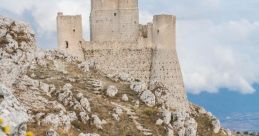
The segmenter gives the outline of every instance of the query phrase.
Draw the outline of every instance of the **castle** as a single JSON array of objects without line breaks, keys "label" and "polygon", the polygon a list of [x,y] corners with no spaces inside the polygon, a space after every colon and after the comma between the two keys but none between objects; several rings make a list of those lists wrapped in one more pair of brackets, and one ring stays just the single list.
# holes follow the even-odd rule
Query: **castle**
[{"label": "castle", "polygon": [[153,18],[153,22],[145,25],[139,24],[139,17],[138,0],[91,0],[90,31],[90,41],[85,41],[83,38],[82,19],[81,15],[69,16],[62,13],[58,13],[57,20],[58,44],[59,49],[69,54],[76,56],[82,60],[93,61],[95,62],[96,68],[107,74],[111,74],[126,73],[149,84],[156,82],[162,82],[170,90],[170,94],[168,104],[172,108],[186,107],[188,101],[186,97],[182,76],[176,50],[176,17],[171,15],[155,15]]}]

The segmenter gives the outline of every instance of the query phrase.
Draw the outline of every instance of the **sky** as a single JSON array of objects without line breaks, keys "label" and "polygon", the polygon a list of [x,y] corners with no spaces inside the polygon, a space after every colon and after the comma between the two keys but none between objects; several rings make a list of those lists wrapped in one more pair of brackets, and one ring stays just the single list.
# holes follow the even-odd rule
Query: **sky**
[{"label": "sky", "polygon": [[[259,4],[259,0],[147,0],[139,0],[140,20],[142,24],[152,21],[152,16],[156,14],[171,14],[177,16],[177,48],[185,84],[190,100],[205,107],[211,111],[220,118],[226,127],[245,130],[252,129],[258,124],[259,120],[253,117],[259,113],[259,99],[258,91],[259,79],[259,19],[258,10]],[[85,39],[89,39],[89,26],[90,0],[23,0],[22,2],[17,0],[0,0],[0,15],[10,17],[17,20],[21,20],[31,25],[36,33],[39,47],[47,49],[56,48],[56,16],[57,12],[61,11],[65,14],[82,14],[83,18],[84,35]],[[237,126],[235,118],[245,117],[242,122],[249,120],[248,117],[252,118],[252,123],[241,123],[245,125]],[[244,109],[243,105],[247,106]]]}]

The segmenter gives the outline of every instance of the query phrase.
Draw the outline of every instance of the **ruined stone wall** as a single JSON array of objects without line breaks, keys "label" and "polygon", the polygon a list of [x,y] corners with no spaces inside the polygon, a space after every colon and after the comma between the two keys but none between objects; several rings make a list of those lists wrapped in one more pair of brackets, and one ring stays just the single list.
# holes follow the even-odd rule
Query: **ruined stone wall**
[{"label": "ruined stone wall", "polygon": [[100,42],[105,41],[110,41],[131,42],[136,42],[138,38],[139,13],[138,8],[138,1],[136,0],[104,0],[106,1],[100,0],[92,0],[92,6],[90,18],[90,29],[91,41],[96,41]]},{"label": "ruined stone wall", "polygon": [[85,58],[88,61],[94,61],[97,69],[98,69],[107,74],[113,74],[126,73],[134,77],[135,78],[139,79],[148,83],[150,77],[152,56],[152,51],[151,46],[148,46],[141,43],[133,44],[128,43],[110,42],[107,42],[103,43],[86,43],[86,46],[84,46],[84,50]]},{"label": "ruined stone wall", "polygon": [[167,100],[169,106],[176,109],[179,107],[183,107],[181,108],[187,107],[188,103],[185,93],[183,80],[180,67],[179,62],[176,51],[176,20],[175,16],[167,15],[157,15],[159,16],[154,16],[153,23],[153,39],[154,49],[152,58],[153,58],[152,64],[151,73],[150,83],[157,82],[162,82],[170,91],[171,92],[167,94],[172,96],[168,98],[175,98],[168,101]]},{"label": "ruined stone wall", "polygon": [[57,20],[57,25],[58,43],[58,48],[63,51],[64,51],[69,54],[82,58],[82,51],[81,47],[84,41],[83,38],[82,19],[81,15],[77,15],[73,16],[63,15],[63,13],[58,13]]}]

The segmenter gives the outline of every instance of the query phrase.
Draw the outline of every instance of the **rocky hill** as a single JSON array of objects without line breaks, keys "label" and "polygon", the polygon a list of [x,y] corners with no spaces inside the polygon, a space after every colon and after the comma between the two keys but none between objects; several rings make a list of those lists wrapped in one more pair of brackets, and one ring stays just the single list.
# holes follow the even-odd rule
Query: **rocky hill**
[{"label": "rocky hill", "polygon": [[[3,120],[0,124],[3,131],[0,130],[0,135],[7,135],[24,136],[28,131],[32,132],[35,136],[132,136],[146,136],[150,135],[157,136],[224,136],[231,135],[230,132],[221,128],[220,123],[211,113],[207,112],[202,108],[190,103],[190,111],[184,111],[180,109],[168,110],[164,103],[164,96],[168,89],[158,82],[155,86],[149,87],[146,84],[123,73],[116,75],[103,74],[95,68],[94,62],[81,62],[76,58],[55,50],[47,51],[37,48],[35,44],[35,36],[31,29],[23,23],[17,22],[4,17],[0,17],[0,116]],[[10,127],[10,134],[5,134],[5,125]],[[26,135],[32,135],[30,132]]]}]

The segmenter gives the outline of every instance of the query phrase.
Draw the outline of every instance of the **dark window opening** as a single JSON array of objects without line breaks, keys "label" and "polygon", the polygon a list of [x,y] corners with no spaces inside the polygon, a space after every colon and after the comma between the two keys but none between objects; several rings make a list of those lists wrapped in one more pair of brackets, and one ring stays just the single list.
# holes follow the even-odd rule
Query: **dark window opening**
[{"label": "dark window opening", "polygon": [[75,32],[75,29],[73,29],[73,32]]},{"label": "dark window opening", "polygon": [[158,33],[161,31],[157,30],[157,34]]},{"label": "dark window opening", "polygon": [[79,41],[79,44],[82,45],[82,41]]},{"label": "dark window opening", "polygon": [[114,16],[118,15],[116,14],[118,13],[114,13]]},{"label": "dark window opening", "polygon": [[67,49],[69,45],[68,41],[65,41],[66,45],[66,47]]}]

